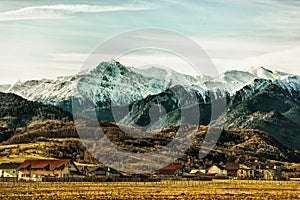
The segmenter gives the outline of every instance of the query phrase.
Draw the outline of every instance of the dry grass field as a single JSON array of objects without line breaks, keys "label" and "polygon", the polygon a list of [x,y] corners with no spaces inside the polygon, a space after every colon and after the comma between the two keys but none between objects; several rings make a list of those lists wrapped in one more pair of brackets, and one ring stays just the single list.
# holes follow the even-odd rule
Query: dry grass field
[{"label": "dry grass field", "polygon": [[167,181],[152,183],[0,183],[0,199],[300,199],[300,182],[253,181],[227,181],[218,180],[209,182],[201,181]]}]

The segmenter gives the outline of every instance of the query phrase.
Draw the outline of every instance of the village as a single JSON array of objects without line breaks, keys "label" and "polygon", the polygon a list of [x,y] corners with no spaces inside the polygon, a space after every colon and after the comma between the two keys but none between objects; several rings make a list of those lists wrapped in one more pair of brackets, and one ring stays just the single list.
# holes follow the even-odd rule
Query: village
[{"label": "village", "polygon": [[241,163],[233,162],[227,163],[223,165],[215,164],[207,169],[186,169],[183,164],[179,163],[172,164],[162,168],[152,173],[146,174],[131,174],[119,171],[110,167],[102,165],[90,165],[78,166],[71,160],[65,159],[55,160],[26,160],[22,163],[4,163],[0,164],[0,181],[3,182],[19,181],[30,182],[97,182],[140,181],[158,181],[166,179],[185,180],[207,180],[220,179],[243,180],[283,180],[282,172],[284,169],[280,163],[266,163],[257,161]]}]

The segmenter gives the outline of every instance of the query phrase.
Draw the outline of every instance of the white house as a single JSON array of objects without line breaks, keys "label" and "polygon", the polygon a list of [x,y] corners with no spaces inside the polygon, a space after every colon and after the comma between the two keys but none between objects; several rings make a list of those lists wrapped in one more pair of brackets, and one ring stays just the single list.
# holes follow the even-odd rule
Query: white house
[{"label": "white house", "polygon": [[17,170],[20,165],[19,163],[3,163],[1,164],[0,165],[0,177],[12,178],[13,176],[14,178],[18,177],[18,172]]},{"label": "white house", "polygon": [[220,176],[227,176],[227,170],[225,169],[226,168],[220,165],[216,164],[212,166],[208,169],[208,170],[207,174],[211,175]]}]

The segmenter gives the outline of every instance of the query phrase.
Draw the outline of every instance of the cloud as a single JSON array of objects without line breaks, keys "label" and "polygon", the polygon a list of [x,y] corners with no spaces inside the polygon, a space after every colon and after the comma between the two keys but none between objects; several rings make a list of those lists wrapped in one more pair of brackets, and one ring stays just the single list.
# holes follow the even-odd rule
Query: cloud
[{"label": "cloud", "polygon": [[150,9],[146,7],[126,6],[102,6],[82,4],[59,4],[55,5],[35,6],[25,7],[20,9],[7,11],[3,12],[0,12],[0,21],[11,21],[22,20],[45,19],[53,19],[62,18],[78,13],[97,13],[108,12],[127,11],[131,11],[146,10]]}]

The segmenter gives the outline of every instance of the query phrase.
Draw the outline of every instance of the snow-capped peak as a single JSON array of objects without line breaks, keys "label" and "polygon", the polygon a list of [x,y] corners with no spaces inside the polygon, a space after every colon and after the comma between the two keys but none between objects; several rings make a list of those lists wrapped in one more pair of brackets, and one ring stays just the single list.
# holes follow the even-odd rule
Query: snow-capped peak
[{"label": "snow-capped peak", "polygon": [[269,70],[263,67],[253,67],[245,71],[231,70],[226,72],[215,78],[186,75],[167,68],[162,68],[158,66],[150,66],[144,69],[124,66],[118,62],[113,61],[111,62],[103,62],[94,68],[83,71],[73,76],[59,77],[55,80],[42,79],[16,83],[13,87],[4,86],[0,87],[0,91],[10,92],[15,93],[28,99],[38,101],[49,104],[60,105],[60,103],[73,97],[84,98],[91,99],[94,103],[103,102],[121,105],[127,104],[144,98],[150,95],[154,95],[160,93],[173,86],[180,85],[193,88],[203,94],[207,91],[226,91],[233,94],[247,85],[251,85],[255,79],[260,79],[269,80],[282,87],[300,91],[300,78],[299,76],[281,72]]},{"label": "snow-capped peak", "polygon": [[17,83],[8,90],[7,87],[3,87],[4,91],[15,93],[28,99],[43,102],[43,103],[59,105],[60,103],[73,97],[89,99],[96,103],[101,102],[105,102],[119,105],[128,104],[146,97],[149,95],[153,95],[162,92],[168,88],[178,85],[190,86],[195,85],[200,85],[201,80],[199,77],[181,74],[170,69],[163,69],[154,67],[146,69],[139,69],[131,67],[126,67],[118,62],[112,61],[114,62],[103,62],[94,68],[83,71],[75,75],[67,77],[60,77],[55,80],[48,80],[44,79],[40,80],[35,80]]},{"label": "snow-capped peak", "polygon": [[258,78],[262,78],[272,80],[282,80],[292,75],[293,74],[287,74],[289,73],[282,72],[275,70],[270,70],[264,67],[260,66],[261,67],[252,67],[247,70],[250,73],[258,77]]}]

